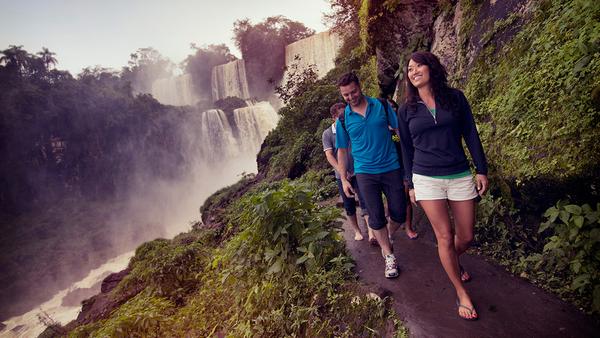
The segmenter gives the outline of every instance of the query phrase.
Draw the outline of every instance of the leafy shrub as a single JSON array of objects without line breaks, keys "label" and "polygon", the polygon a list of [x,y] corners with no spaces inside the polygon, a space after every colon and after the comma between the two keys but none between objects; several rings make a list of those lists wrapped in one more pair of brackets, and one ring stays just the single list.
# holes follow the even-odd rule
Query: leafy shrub
[{"label": "leafy shrub", "polygon": [[319,208],[313,200],[313,195],[306,185],[285,181],[276,189],[271,189],[245,196],[240,202],[239,214],[231,218],[231,222],[245,225],[245,227],[232,243],[232,251],[229,258],[234,259],[243,266],[253,265],[264,266],[267,274],[291,273],[300,268],[308,269],[323,265],[335,256],[335,251],[340,250],[341,238],[338,233],[339,225],[336,221],[341,213],[334,208]]},{"label": "leafy shrub", "polygon": [[183,301],[186,295],[201,286],[198,282],[198,274],[202,273],[208,257],[207,240],[211,236],[204,236],[202,230],[187,235],[183,244],[179,244],[174,240],[159,239],[145,243],[138,248],[129,265],[132,271],[117,288],[117,292],[123,292],[133,284],[143,284],[152,294],[167,298],[178,303]]},{"label": "leafy shrub", "polygon": [[588,203],[581,206],[570,204],[566,201],[559,201],[556,205],[548,209],[543,216],[548,220],[540,225],[539,233],[551,232],[551,236],[547,240],[542,253],[534,254],[527,257],[526,262],[533,265],[531,271],[548,280],[551,288],[559,291],[563,289],[584,297],[583,301],[592,303],[591,309],[595,312],[600,314],[600,203],[597,204],[595,211]]},{"label": "leafy shrub", "polygon": [[168,326],[172,320],[170,318],[175,312],[175,308],[173,303],[163,298],[153,296],[148,292],[144,292],[139,294],[116,310],[111,316],[110,320],[104,320],[77,328],[68,334],[69,337],[115,337],[124,338],[133,337],[137,338],[148,337],[163,337],[160,333],[162,328]]},{"label": "leafy shrub", "polygon": [[337,196],[338,192],[338,189],[332,169],[323,169],[321,170],[310,170],[300,178],[297,181],[300,183],[304,183],[308,185],[313,192],[315,200],[321,201]]}]

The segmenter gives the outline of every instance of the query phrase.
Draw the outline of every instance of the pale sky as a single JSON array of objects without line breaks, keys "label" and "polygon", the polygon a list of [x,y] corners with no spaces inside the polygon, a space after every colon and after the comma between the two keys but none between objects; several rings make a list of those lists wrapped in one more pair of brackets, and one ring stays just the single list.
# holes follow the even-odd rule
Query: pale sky
[{"label": "pale sky", "polygon": [[37,53],[44,46],[56,53],[59,69],[68,70],[75,76],[83,67],[99,65],[119,70],[126,65],[131,53],[142,47],[153,47],[177,64],[191,53],[190,43],[195,42],[198,46],[223,43],[227,44],[235,55],[242,57],[232,42],[233,23],[237,20],[248,17],[255,24],[270,16],[281,15],[304,24],[318,32],[327,30],[322,22],[323,12],[329,12],[328,0],[258,0],[254,1],[232,0],[173,0],[169,1],[147,0],[0,0],[0,51],[11,45],[22,45],[30,53]]}]

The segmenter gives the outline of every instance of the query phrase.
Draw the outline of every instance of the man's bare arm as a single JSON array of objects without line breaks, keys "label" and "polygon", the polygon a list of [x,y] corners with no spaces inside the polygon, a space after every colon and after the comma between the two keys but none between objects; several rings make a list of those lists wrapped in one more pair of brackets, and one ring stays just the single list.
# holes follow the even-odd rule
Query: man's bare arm
[{"label": "man's bare arm", "polygon": [[327,160],[332,167],[339,172],[340,172],[340,170],[337,159],[336,158],[333,153],[333,149],[329,149],[325,151],[325,153]]},{"label": "man's bare arm", "polygon": [[348,157],[347,152],[347,148],[338,148],[338,154],[337,152],[338,160],[338,166],[341,180],[344,192],[348,196],[354,196],[354,191],[350,183],[347,178],[347,169],[346,165]]}]

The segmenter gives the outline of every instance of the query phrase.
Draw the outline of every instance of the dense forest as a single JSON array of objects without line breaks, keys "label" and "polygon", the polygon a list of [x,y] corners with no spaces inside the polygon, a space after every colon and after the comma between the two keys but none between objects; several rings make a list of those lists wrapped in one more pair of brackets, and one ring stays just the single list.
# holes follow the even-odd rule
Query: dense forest
[{"label": "dense forest", "polygon": [[[172,240],[160,239],[140,245],[119,285],[84,302],[84,310],[77,320],[65,326],[52,325],[43,336],[65,335],[78,336],[203,336],[220,335],[281,336],[285,335],[320,336],[407,335],[386,300],[371,295],[358,283],[339,231],[339,212],[325,203],[337,192],[323,156],[320,141],[321,131],[330,124],[328,106],[341,100],[334,82],[342,74],[353,69],[361,78],[366,95],[393,96],[402,102],[403,88],[398,84],[407,55],[417,49],[428,49],[441,56],[451,73],[452,85],[464,90],[472,107],[490,163],[491,193],[479,204],[474,253],[485,255],[510,271],[554,293],[597,318],[600,311],[600,216],[598,144],[600,113],[600,2],[589,0],[487,2],[482,0],[402,1],[330,0],[332,11],[325,16],[333,30],[342,35],[345,41],[333,70],[319,80],[311,70],[299,70],[276,90],[287,105],[279,110],[280,122],[265,140],[257,157],[258,175],[245,175],[239,182],[212,195],[201,208],[203,221]],[[50,182],[42,187],[31,189],[29,172],[46,173],[40,166],[58,166],[55,159],[35,162],[40,145],[56,135],[68,141],[97,137],[80,156],[92,164],[106,148],[119,154],[121,144],[103,139],[94,126],[117,129],[123,141],[129,133],[164,131],[155,124],[160,114],[145,119],[122,112],[122,118],[96,117],[93,125],[77,114],[66,120],[45,107],[61,106],[61,111],[86,106],[74,100],[99,95],[113,103],[101,106],[112,113],[112,107],[126,107],[138,112],[168,109],[146,95],[132,95],[131,82],[100,70],[87,70],[76,79],[14,46],[21,59],[40,60],[36,69],[4,59],[0,74],[5,79],[23,81],[19,91],[0,90],[0,104],[14,113],[3,115],[2,154],[17,154],[3,171],[22,181],[0,196],[5,201],[39,200],[54,181],[41,174],[32,177]],[[262,41],[265,30],[278,34],[277,45],[313,33],[300,28],[298,34],[287,34],[288,21],[278,18],[253,26],[247,19],[235,23],[236,40],[248,65],[249,77],[267,64],[276,66],[264,72],[267,81],[253,87],[266,90],[284,72],[279,63],[251,58],[260,49],[245,49],[243,43]],[[70,83],[73,89],[92,85],[95,90],[78,89],[70,105],[50,100],[38,91],[59,92]],[[221,63],[231,59],[227,50],[216,45],[195,52],[200,58],[215,51]],[[126,178],[115,175],[96,188],[116,193]],[[80,161],[64,157],[65,172],[85,173]],[[156,175],[176,175],[177,171],[155,165]],[[25,121],[35,121],[43,137],[26,131],[33,127]],[[61,188],[84,187],[85,174],[75,183]],[[201,74],[204,61],[195,66],[188,58],[188,66]],[[10,212],[21,212],[28,209],[12,202]],[[122,165],[122,175],[127,175],[128,157]],[[87,127],[70,125],[72,118]],[[55,125],[70,128],[48,130]]]}]

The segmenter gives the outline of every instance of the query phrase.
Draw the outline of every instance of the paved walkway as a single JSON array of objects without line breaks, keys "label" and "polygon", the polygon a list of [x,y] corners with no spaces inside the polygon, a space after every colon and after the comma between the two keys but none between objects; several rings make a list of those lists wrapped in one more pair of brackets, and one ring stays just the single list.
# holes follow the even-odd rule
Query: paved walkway
[{"label": "paved walkway", "polygon": [[502,268],[486,262],[482,257],[465,255],[461,262],[472,277],[472,281],[467,284],[480,318],[477,322],[470,322],[458,318],[455,303],[455,293],[439,261],[433,232],[426,218],[418,209],[415,219],[421,237],[417,240],[408,240],[401,228],[394,236],[394,247],[401,269],[400,276],[396,279],[388,280],[383,277],[383,260],[380,253],[380,248],[369,245],[366,239],[358,242],[353,240],[353,232],[349,230],[349,224],[344,224],[347,246],[356,263],[356,268],[361,280],[380,294],[391,296],[394,300],[394,308],[409,329],[411,337],[562,337],[600,337],[600,328],[590,317],[583,314],[569,304],[520,278],[512,276]]}]

